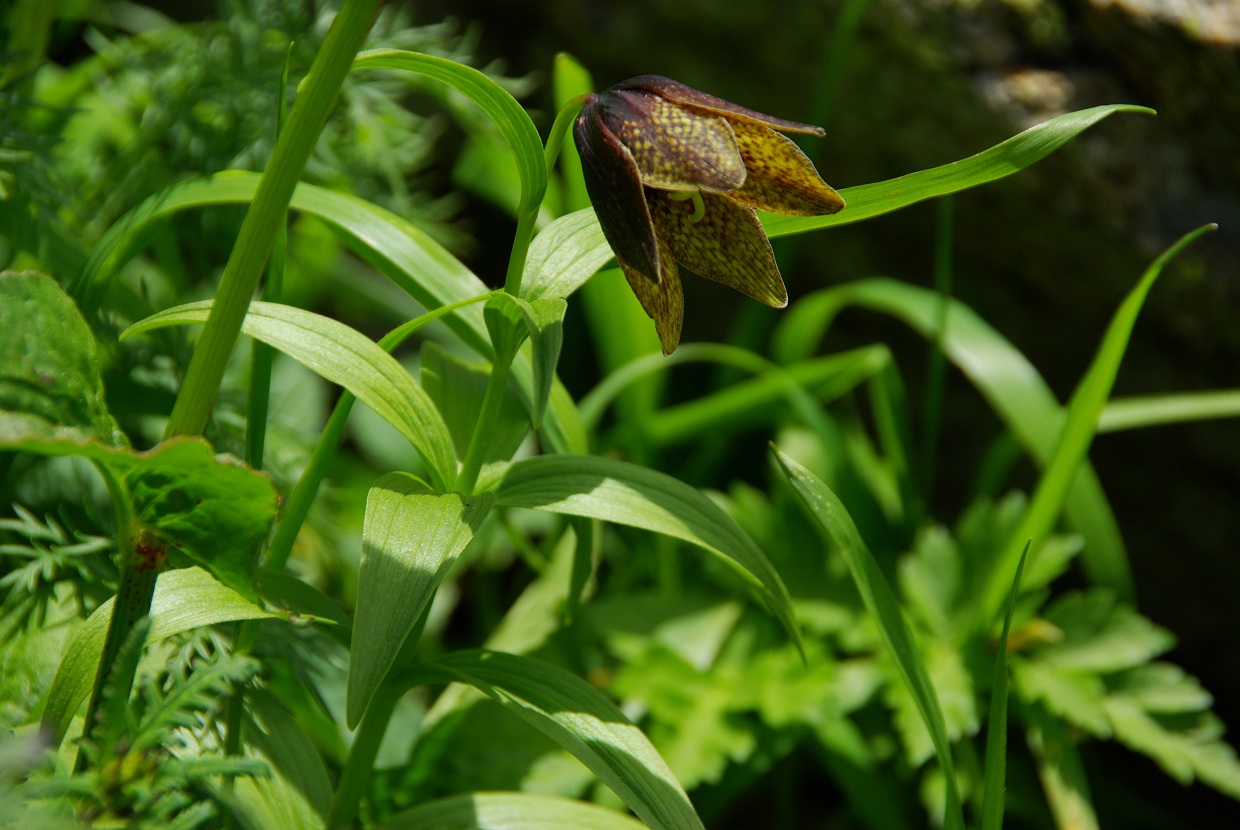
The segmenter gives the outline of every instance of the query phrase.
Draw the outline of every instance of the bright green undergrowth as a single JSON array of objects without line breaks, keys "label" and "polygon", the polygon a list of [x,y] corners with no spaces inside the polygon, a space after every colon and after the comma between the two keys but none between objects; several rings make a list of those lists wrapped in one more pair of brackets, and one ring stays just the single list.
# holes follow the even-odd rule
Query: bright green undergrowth
[{"label": "bright green undergrowth", "polygon": [[[952,297],[885,278],[858,279],[793,300],[764,354],[722,343],[687,344],[666,359],[611,262],[570,146],[550,169],[539,132],[514,88],[454,57],[407,49],[437,36],[383,15],[371,30],[375,2],[345,2],[328,36],[290,50],[257,4],[217,33],[158,25],[93,57],[127,85],[149,75],[173,102],[196,83],[176,48],[210,35],[240,52],[256,31],[299,95],[273,146],[220,128],[205,147],[183,139],[171,104],[153,127],[122,111],[117,118],[143,141],[93,163],[21,150],[5,180],[9,269],[0,278],[0,472],[14,518],[0,519],[4,631],[0,811],[49,828],[72,821],[152,827],[692,828],[723,821],[730,806],[790,758],[812,758],[813,777],[830,779],[855,827],[999,827],[1015,805],[1024,821],[1088,828],[1095,819],[1078,743],[1111,739],[1151,758],[1171,776],[1240,797],[1240,767],[1198,681],[1161,659],[1175,639],[1137,611],[1122,536],[1086,454],[1096,432],[1237,414],[1234,391],[1119,402],[1110,393],[1143,302],[1170,260],[1208,228],[1187,235],[1151,264],[1119,306],[1070,402],[1061,406],[1033,366],[996,330]],[[1027,495],[994,475],[955,519],[933,516],[900,367],[886,344],[820,355],[831,322],[854,307],[888,315],[924,335],[989,405],[1001,430],[1041,471]],[[469,136],[457,181],[512,211],[517,228],[502,290],[492,290],[445,245],[462,239],[402,182],[427,156],[427,128],[392,101],[413,85],[440,100]],[[1107,105],[1060,116],[956,163],[842,191],[850,207],[831,218],[764,217],[770,235],[804,234],[982,185],[1030,166],[1103,120],[1147,111]],[[557,378],[568,313],[581,314],[605,376],[577,401]],[[663,404],[668,381],[683,363],[718,365],[742,375],[692,400]],[[758,432],[772,440],[769,476],[757,487],[727,469],[728,445]],[[40,95],[93,107],[86,66],[36,75]],[[59,162],[65,182],[101,174],[125,186],[56,207],[48,168]],[[43,133],[100,146],[36,111],[3,110],[16,142]],[[592,90],[582,66],[561,55],[552,83],[558,103]],[[717,473],[708,492],[676,474],[686,453]],[[126,178],[144,140],[169,167]],[[244,365],[240,333],[282,355]],[[10,26],[40,27],[38,4],[19,2]],[[287,276],[280,298],[250,302],[266,266],[268,291]],[[246,386],[272,390],[269,409],[245,405]],[[253,92],[280,73],[232,80]],[[225,269],[214,292],[200,256]],[[287,246],[268,256],[291,209]],[[1058,587],[1077,562],[1084,587]],[[217,111],[213,123],[250,123]]]}]

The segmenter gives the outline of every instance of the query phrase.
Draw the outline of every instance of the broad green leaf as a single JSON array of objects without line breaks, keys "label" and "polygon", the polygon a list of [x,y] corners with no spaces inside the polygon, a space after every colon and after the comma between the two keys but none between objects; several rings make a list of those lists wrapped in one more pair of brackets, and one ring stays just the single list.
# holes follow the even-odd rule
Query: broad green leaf
[{"label": "broad green leaf", "polygon": [[760,215],[770,238],[864,220],[925,200],[964,190],[1003,178],[1032,165],[1108,116],[1118,112],[1154,114],[1152,109],[1131,105],[1105,105],[1061,115],[1033,127],[987,150],[959,161],[881,182],[839,190],[848,205],[844,210],[829,216],[799,217],[764,214]]},{"label": "broad green leaf", "polygon": [[294,718],[267,690],[260,687],[246,689],[247,716],[244,732],[247,756],[266,761],[272,774],[266,777],[241,777],[236,780],[234,794],[240,808],[238,812],[241,824],[249,830],[268,830],[274,828],[293,830],[321,830],[330,805],[331,785],[319,751]]},{"label": "broad green leaf", "polygon": [[1116,311],[1093,361],[1078,385],[1067,408],[1059,438],[1022,520],[996,557],[995,565],[981,598],[982,619],[990,619],[1001,605],[1005,594],[1003,574],[1013,570],[1025,540],[1032,539],[1038,543],[1049,534],[1070,493],[1073,482],[1082,466],[1097,428],[1098,422],[1113,385],[1139,313],[1149,292],[1167,264],[1185,247],[1217,226],[1206,225],[1183,236],[1152,263]]},{"label": "broad green leaf", "polygon": [[556,219],[540,232],[532,242],[526,262],[525,273],[522,283],[522,295],[529,300],[558,298],[565,299],[571,295],[614,257],[609,245],[599,243],[601,231],[592,208],[584,208]]},{"label": "broad green leaf", "polygon": [[494,500],[493,494],[467,497],[452,493],[441,495],[427,492],[424,486],[410,475],[393,472],[380,478],[372,487],[367,500],[348,684],[347,722],[351,729],[360,721],[376,689],[390,670],[400,649],[458,555],[472,539]]},{"label": "broad green leaf", "polygon": [[963,813],[956,782],[951,750],[938,697],[929,679],[920,651],[894,594],[844,506],[830,489],[809,471],[776,448],[774,454],[779,467],[812,516],[832,538],[849,567],[861,597],[877,624],[882,638],[929,731],[940,765],[948,780],[945,825],[954,830],[964,830]]},{"label": "broad green leaf", "polygon": [[289,612],[290,619],[310,620],[324,624],[324,632],[348,649],[351,641],[352,621],[336,603],[319,589],[286,571],[279,571],[268,568],[259,568],[255,576],[260,595],[268,605]]},{"label": "broad green leaf", "polygon": [[496,504],[588,517],[649,530],[692,543],[722,558],[750,580],[800,648],[801,637],[786,587],[765,555],[745,532],[710,499],[699,491],[666,474],[621,461],[591,456],[555,455],[524,459],[511,465],[499,485]]},{"label": "broad green leaf", "polygon": [[[422,345],[420,370],[422,384],[442,414],[451,432],[457,457],[464,458],[480,412],[491,367],[490,363],[465,361],[432,341],[427,341]],[[511,382],[483,456],[483,480],[487,478],[487,464],[507,463],[517,450],[529,429],[529,417],[515,390],[515,384]]]},{"label": "broad green leaf", "polygon": [[517,299],[524,313],[530,336],[531,352],[531,362],[533,377],[531,419],[534,427],[539,429],[548,404],[556,376],[556,370],[563,342],[563,322],[567,309],[566,300],[558,298],[547,298],[529,301]]},{"label": "broad green leaf", "polygon": [[491,295],[484,307],[484,318],[496,356],[495,361],[508,366],[512,363],[518,350],[529,335],[529,330],[525,322],[525,317],[516,297],[500,290]]},{"label": "broad green leaf", "polygon": [[128,444],[107,409],[96,344],[91,330],[69,296],[50,277],[33,271],[20,272],[0,271],[0,445],[14,446],[24,435],[31,439],[54,441],[63,438],[80,441],[92,437],[107,446],[124,446]]},{"label": "broad green leaf", "polygon": [[[1001,335],[962,303],[951,299],[941,342],[944,353],[973,383],[1029,455],[1042,466],[1048,464],[1065,416],[1049,387],[1031,363]],[[803,359],[813,351],[837,313],[852,304],[896,316],[924,336],[931,337],[935,331],[941,297],[933,291],[889,279],[865,279],[804,297],[787,312],[776,331],[773,349],[777,360],[788,362]],[[1086,538],[1083,563],[1093,582],[1113,588],[1123,597],[1131,598],[1133,590],[1125,549],[1114,517],[1094,470],[1087,460],[1082,463],[1064,506],[1071,524]],[[1029,567],[1038,568],[1036,556]]]},{"label": "broad green leaf", "polygon": [[987,730],[987,741],[983,780],[984,786],[981,813],[981,830],[1002,830],[1005,804],[1008,706],[1008,640],[1017,599],[1020,594],[1021,578],[1028,552],[1028,544],[1019,562],[1013,581],[1000,637],[995,647],[997,652],[992,680],[991,699]]},{"label": "broad green leaf", "polygon": [[148,452],[118,454],[104,463],[122,476],[139,525],[154,532],[235,591],[255,603],[257,596],[253,584],[253,572],[261,544],[265,541],[278,508],[278,494],[270,478],[227,456],[216,456],[207,442],[197,438],[179,438],[161,443]]},{"label": "broad green leaf", "polygon": [[522,184],[522,209],[532,209],[541,203],[547,184],[547,173],[541,140],[533,123],[524,109],[513,97],[483,72],[449,59],[430,55],[392,49],[373,49],[359,54],[353,64],[353,69],[396,69],[409,71],[445,83],[463,94],[480,107],[490,117],[513,152]]},{"label": "broad green leaf", "polygon": [[603,694],[575,675],[532,659],[493,651],[454,652],[417,668],[418,674],[430,680],[445,678],[474,686],[544,733],[577,758],[615,792],[627,806],[653,830],[682,830],[703,827],[685,792],[644,734]]},{"label": "broad green leaf", "polygon": [[[301,183],[295,192],[289,209],[311,214],[327,223],[361,257],[425,307],[431,309],[475,298],[492,291],[457,259],[417,227],[397,215],[355,196]],[[207,178],[181,183],[153,195],[120,219],[95,246],[76,283],[74,294],[85,309],[97,306],[117,272],[153,238],[163,220],[180,211],[216,205],[249,203],[254,197],[259,175],[243,171],[226,171]],[[544,430],[556,451],[584,452],[587,444],[570,397],[557,380],[551,399],[551,411]],[[471,348],[488,359],[493,357],[481,308],[470,304],[445,319],[445,323]],[[513,368],[514,377],[529,399],[533,380],[530,368],[518,362]]]},{"label": "broad green leaf", "polygon": [[1112,398],[1103,410],[1098,426],[1098,432],[1103,433],[1175,423],[1240,416],[1240,390],[1221,390],[1125,398]]},{"label": "broad green leaf", "polygon": [[[446,487],[455,477],[456,463],[451,436],[445,423],[428,395],[390,354],[359,332],[332,319],[290,306],[253,301],[243,324],[242,332],[286,353],[326,379],[342,386],[400,431],[420,453],[440,485]],[[128,328],[121,339],[162,326],[205,323],[213,301],[202,301],[162,311]]]},{"label": "broad green leaf", "polygon": [[278,494],[269,476],[251,469],[230,456],[217,456],[203,438],[177,437],[144,452],[101,444],[98,440],[77,430],[59,430],[35,436],[23,431],[22,425],[0,415],[0,446],[53,456],[81,456],[109,468],[123,482],[122,497],[128,498],[138,524],[161,537],[233,589],[254,600],[253,569],[260,545],[266,538],[277,509]]},{"label": "broad green leaf", "polygon": [[495,792],[491,793],[470,793],[437,800],[397,814],[376,825],[374,830],[643,830],[645,825],[622,813],[592,804],[561,798],[517,792]]},{"label": "broad green leaf", "polygon": [[[270,618],[282,616],[264,610],[222,584],[201,568],[189,568],[164,572],[158,577],[150,611],[151,627],[147,642],[153,643],[178,633],[198,627],[237,620]],[[90,694],[110,618],[114,600],[109,599],[95,610],[75,633],[68,645],[54,677],[42,719],[43,726],[52,737],[52,746],[58,746],[78,709]]]}]

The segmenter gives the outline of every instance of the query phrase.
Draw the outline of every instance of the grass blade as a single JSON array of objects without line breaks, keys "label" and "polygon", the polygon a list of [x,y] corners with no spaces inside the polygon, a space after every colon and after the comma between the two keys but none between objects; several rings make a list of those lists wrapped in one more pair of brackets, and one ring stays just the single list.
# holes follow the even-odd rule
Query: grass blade
[{"label": "grass blade", "polygon": [[1014,577],[1001,634],[997,646],[997,654],[993,678],[983,782],[984,786],[981,816],[981,830],[1001,830],[1003,821],[1006,769],[1008,678],[1007,644],[1024,566],[1029,549],[1028,542],[1023,552]]}]

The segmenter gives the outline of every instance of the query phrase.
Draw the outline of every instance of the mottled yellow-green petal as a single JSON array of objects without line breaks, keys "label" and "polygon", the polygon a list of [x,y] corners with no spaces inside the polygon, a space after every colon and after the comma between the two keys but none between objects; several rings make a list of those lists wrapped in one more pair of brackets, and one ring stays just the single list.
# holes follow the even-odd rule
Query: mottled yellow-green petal
[{"label": "mottled yellow-green petal", "polygon": [[770,245],[753,209],[726,196],[702,194],[706,212],[698,222],[692,222],[693,206],[688,200],[672,200],[668,194],[658,191],[647,191],[647,199],[662,253],[670,252],[677,262],[701,276],[727,285],[774,308],[787,306],[787,294]]},{"label": "mottled yellow-green petal", "polygon": [[845,206],[843,198],[823,180],[810,160],[791,140],[766,126],[734,122],[733,127],[748,174],[745,185],[727,195],[760,209],[787,215],[810,216],[836,213]]},{"label": "mottled yellow-green petal", "polygon": [[710,192],[726,192],[740,187],[745,181],[746,171],[731,127],[724,118],[690,111],[655,95],[640,91],[606,92],[598,97],[598,107],[604,123],[636,161],[643,183],[649,187],[670,190],[697,189]]},{"label": "mottled yellow-green petal", "polygon": [[683,321],[683,293],[676,261],[665,251],[662,256],[661,269],[662,277],[659,283],[653,283],[621,259],[617,260],[628,282],[646,313],[652,318],[665,355],[673,354],[680,340]]},{"label": "mottled yellow-green petal", "polygon": [[574,140],[582,162],[585,185],[605,237],[616,256],[625,260],[649,279],[657,283],[660,279],[658,247],[637,164],[603,122],[597,103],[592,102],[584,107],[574,124]]},{"label": "mottled yellow-green petal", "polygon": [[665,77],[656,75],[643,75],[629,79],[613,86],[611,90],[631,89],[651,92],[676,103],[696,108],[709,113],[725,116],[734,123],[738,121],[765,125],[782,131],[820,135],[826,132],[820,127],[778,118],[746,108]]}]

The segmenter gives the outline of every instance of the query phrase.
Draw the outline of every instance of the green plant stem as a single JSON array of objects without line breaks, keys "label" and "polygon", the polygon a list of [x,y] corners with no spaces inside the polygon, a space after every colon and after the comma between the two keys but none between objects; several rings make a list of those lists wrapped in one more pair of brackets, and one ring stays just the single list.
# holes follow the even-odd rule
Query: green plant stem
[{"label": "green plant stem", "polygon": [[374,19],[380,0],[347,0],[337,15],[303,85],[285,129],[277,141],[226,266],[212,311],[197,345],[165,431],[165,436],[202,433],[247,309],[278,228],[307,159],[314,146],[355,55]]},{"label": "green plant stem", "polygon": [[367,787],[374,762],[387,727],[404,687],[388,681],[380,685],[372,698],[355,736],[337,786],[326,824],[327,830],[333,830],[352,825],[356,817],[360,801]]},{"label": "green plant stem", "polygon": [[[108,487],[114,508],[116,525],[115,531],[120,565],[118,588],[84,721],[82,741],[88,741],[95,728],[102,692],[110,682],[127,698],[134,676],[122,677],[111,674],[117,655],[134,625],[148,615],[156,581],[163,564],[165,547],[164,542],[148,532],[138,530],[127,487],[111,471],[101,465],[99,469]],[[83,768],[84,756],[79,754],[76,764],[77,769]]]},{"label": "green plant stem", "polygon": [[481,408],[457,482],[457,490],[462,493],[469,494],[473,492],[482,466],[484,453],[499,417],[510,372],[510,364],[497,360],[493,365],[487,384]]},{"label": "green plant stem", "polygon": [[[540,198],[528,204],[522,204],[518,209],[516,231],[505,278],[504,291],[519,297],[527,255],[542,202]],[[557,158],[565,135],[574,118],[591,96],[582,95],[571,99],[559,111],[548,135],[544,149],[544,158],[547,171],[552,169]]]}]

